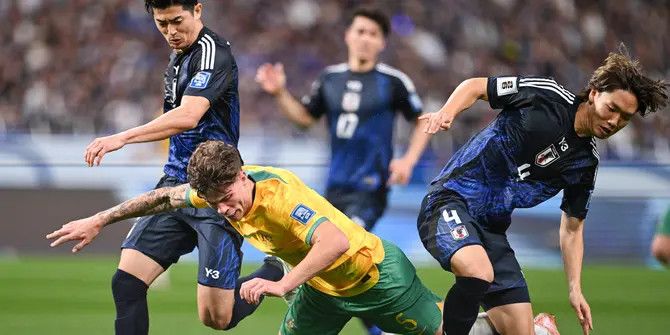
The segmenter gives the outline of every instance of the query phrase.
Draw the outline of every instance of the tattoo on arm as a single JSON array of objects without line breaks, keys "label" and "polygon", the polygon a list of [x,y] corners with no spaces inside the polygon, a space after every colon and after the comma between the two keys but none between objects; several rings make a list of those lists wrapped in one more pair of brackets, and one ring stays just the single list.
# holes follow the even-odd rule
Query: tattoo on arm
[{"label": "tattoo on arm", "polygon": [[128,200],[116,206],[97,214],[103,218],[106,225],[130,218],[139,217],[168,211],[187,206],[185,195],[188,188],[188,184],[184,184],[178,186],[161,188],[150,191]]}]

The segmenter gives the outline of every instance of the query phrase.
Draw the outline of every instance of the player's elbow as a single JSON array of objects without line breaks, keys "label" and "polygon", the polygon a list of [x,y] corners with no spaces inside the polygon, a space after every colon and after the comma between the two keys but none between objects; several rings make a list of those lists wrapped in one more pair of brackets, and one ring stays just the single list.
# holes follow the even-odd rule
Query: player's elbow
[{"label": "player's elbow", "polygon": [[232,317],[232,311],[226,309],[218,308],[201,308],[199,311],[199,316],[202,323],[206,326],[216,330],[227,330]]}]

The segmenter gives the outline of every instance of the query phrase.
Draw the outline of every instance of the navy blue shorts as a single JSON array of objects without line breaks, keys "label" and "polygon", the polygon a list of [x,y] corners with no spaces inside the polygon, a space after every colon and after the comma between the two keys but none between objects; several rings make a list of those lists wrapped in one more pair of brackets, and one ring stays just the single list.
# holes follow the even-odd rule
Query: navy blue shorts
[{"label": "navy blue shorts", "polygon": [[489,219],[475,220],[469,213],[467,205],[463,199],[456,193],[445,191],[429,193],[423,200],[417,223],[419,234],[424,246],[446,271],[451,271],[450,261],[453,254],[461,248],[468,245],[479,245],[483,246],[493,267],[494,273],[494,280],[481,304],[487,309],[506,304],[530,301],[527,285],[520,266],[508,241],[504,230],[494,230],[487,227],[509,227],[509,216],[499,219],[507,222],[496,222],[492,225]]},{"label": "navy blue shorts", "polygon": [[[198,283],[207,286],[225,289],[234,289],[239,276],[242,257],[241,246],[243,239],[225,219],[217,214],[215,210],[211,209],[182,208],[177,210],[139,218],[131,229],[121,247],[135,249],[150,257],[166,269],[172,264],[177,262],[179,257],[192,251],[197,245],[199,253],[199,260]],[[171,177],[163,177],[155,188],[178,185],[179,181]]]},{"label": "navy blue shorts", "polygon": [[339,210],[356,223],[364,227],[367,231],[371,231],[379,219],[383,214],[387,206],[387,199],[388,191],[384,189],[375,192],[353,191],[332,188],[327,190],[325,198]]}]

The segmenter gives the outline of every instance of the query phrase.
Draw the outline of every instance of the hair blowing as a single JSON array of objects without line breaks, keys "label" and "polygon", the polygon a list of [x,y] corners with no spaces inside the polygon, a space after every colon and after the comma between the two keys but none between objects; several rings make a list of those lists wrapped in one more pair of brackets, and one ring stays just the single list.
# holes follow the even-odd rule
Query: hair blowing
[{"label": "hair blowing", "polygon": [[617,53],[610,53],[602,65],[595,70],[586,87],[578,96],[585,102],[591,89],[594,89],[599,92],[611,92],[618,89],[629,91],[635,95],[638,101],[638,110],[642,116],[652,113],[666,106],[668,102],[667,83],[663,80],[654,80],[644,75],[641,67],[638,61],[631,58],[627,49],[622,42]]},{"label": "hair blowing", "polygon": [[233,183],[241,170],[242,164],[239,151],[231,145],[221,141],[215,141],[211,140],[201,143],[196,149],[190,159],[187,169],[188,178],[191,188],[195,189],[198,194],[204,195],[216,190],[221,186],[227,186]]}]

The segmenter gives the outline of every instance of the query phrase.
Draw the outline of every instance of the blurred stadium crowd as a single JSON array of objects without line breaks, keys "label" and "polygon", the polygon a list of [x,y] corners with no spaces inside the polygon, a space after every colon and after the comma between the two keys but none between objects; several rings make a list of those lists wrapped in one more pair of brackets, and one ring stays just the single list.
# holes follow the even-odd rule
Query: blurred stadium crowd
[{"label": "blurred stadium crowd", "polygon": [[[302,134],[280,115],[270,97],[261,92],[254,80],[257,66],[266,61],[285,63],[290,88],[295,95],[303,95],[325,65],[347,61],[343,35],[348,10],[361,3],[375,3],[391,13],[393,30],[382,60],[407,73],[414,81],[428,111],[434,111],[442,105],[455,86],[468,77],[522,73],[553,76],[569,90],[579,91],[605,56],[622,40],[653,78],[670,78],[670,1],[658,0],[602,1],[584,0],[441,0],[368,2],[340,0],[309,1],[305,0],[205,0],[205,24],[231,41],[239,68],[243,135],[263,131],[274,135],[325,136],[319,131]],[[115,132],[143,123],[156,116],[162,103],[162,74],[168,61],[168,47],[139,0],[2,0],[0,4],[0,35],[5,42],[0,54],[0,134],[101,134]],[[634,117],[632,125],[601,146],[601,156],[610,159],[670,162],[670,116],[667,109],[644,119]],[[435,143],[441,155],[447,155],[494,116],[486,104],[478,104],[474,110],[462,114],[456,126]]]}]

